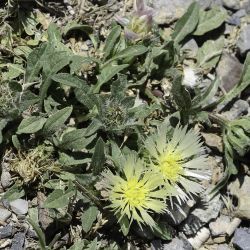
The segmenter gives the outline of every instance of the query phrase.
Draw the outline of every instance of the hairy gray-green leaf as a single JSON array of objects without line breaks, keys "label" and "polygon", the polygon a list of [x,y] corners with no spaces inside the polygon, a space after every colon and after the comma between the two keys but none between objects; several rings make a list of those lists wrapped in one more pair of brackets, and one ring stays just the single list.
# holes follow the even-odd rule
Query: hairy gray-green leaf
[{"label": "hairy gray-green leaf", "polygon": [[60,147],[64,149],[68,149],[78,151],[85,149],[85,147],[91,143],[96,136],[95,134],[89,137],[86,137],[86,129],[77,129],[72,131],[71,131],[63,135],[61,143],[60,142]]},{"label": "hairy gray-green leaf", "polygon": [[28,82],[32,82],[39,73],[41,70],[46,60],[48,49],[49,51],[49,45],[45,43],[44,43],[40,45],[40,47],[34,49],[29,55],[27,59],[27,65],[25,77],[25,81]]},{"label": "hairy gray-green leaf", "polygon": [[31,225],[35,231],[38,237],[41,249],[42,250],[48,250],[48,248],[46,246],[46,241],[44,232],[42,230],[38,224],[30,218],[29,217],[28,221]]},{"label": "hairy gray-green leaf", "polygon": [[110,63],[112,61],[120,59],[133,57],[141,55],[147,52],[148,50],[148,48],[142,45],[132,45],[134,46],[130,46],[119,52],[107,62]]},{"label": "hairy gray-green leaf", "polygon": [[67,154],[63,152],[59,152],[59,163],[65,166],[81,165],[84,164],[89,163],[91,162],[91,158],[86,158],[86,155],[84,158],[80,158],[80,156],[77,158],[73,156]]},{"label": "hairy gray-green leaf", "polygon": [[62,127],[66,120],[68,119],[72,112],[73,108],[72,105],[71,107],[67,107],[63,109],[58,111],[49,117],[44,125],[43,129],[43,133],[46,135],[48,135],[52,134],[58,130],[58,129]]},{"label": "hairy gray-green leaf", "polygon": [[69,51],[57,51],[50,54],[48,59],[46,63],[43,67],[43,73],[45,76],[44,80],[40,88],[39,97],[40,95],[40,103],[41,105],[43,101],[47,94],[48,89],[50,86],[52,82],[52,76],[67,65],[70,61],[70,56],[68,52]]},{"label": "hairy gray-green leaf", "polygon": [[118,65],[115,63],[110,63],[104,67],[101,71],[101,73],[98,77],[98,81],[95,87],[94,88],[94,93],[98,93],[100,90],[101,86],[110,80],[118,73],[129,66],[129,64]]},{"label": "hairy gray-green leaf", "polygon": [[71,57],[70,66],[70,74],[72,74],[79,71],[80,70],[82,70],[82,68],[87,68],[93,63],[94,63],[99,66],[100,62],[97,58],[91,57],[86,57],[78,55],[74,55]]},{"label": "hairy gray-green leaf", "polygon": [[9,201],[11,201],[21,198],[25,195],[25,191],[24,191],[23,187],[15,183],[15,184],[8,189],[4,194],[3,199],[5,199]]},{"label": "hairy gray-green leaf", "polygon": [[59,189],[55,189],[47,198],[44,203],[44,207],[49,208],[62,208],[68,205],[69,201],[70,198],[74,195],[76,191],[74,188],[75,187],[70,187],[64,192],[63,190]]},{"label": "hairy gray-green leaf", "polygon": [[34,133],[42,129],[47,119],[42,117],[36,116],[31,116],[31,117],[23,119],[19,126],[18,127],[17,134],[29,134]]},{"label": "hairy gray-green leaf", "polygon": [[115,44],[120,35],[121,31],[121,27],[118,25],[114,27],[113,27],[108,36],[105,42],[105,45],[103,50],[104,52],[104,60],[109,57],[112,52],[113,48],[114,50]]},{"label": "hairy gray-green leaf", "polygon": [[66,35],[71,31],[75,30],[79,30],[85,32],[87,34],[91,34],[93,32],[93,28],[91,26],[87,25],[79,24],[74,21],[73,22],[69,22],[64,28],[63,30],[63,34]]},{"label": "hairy gray-green leaf", "polygon": [[89,231],[91,228],[93,224],[97,217],[98,213],[99,212],[97,207],[93,206],[89,207],[86,211],[84,211],[81,217],[82,225],[82,229],[83,229],[85,233],[89,232]]},{"label": "hairy gray-green leaf", "polygon": [[174,31],[172,35],[173,38],[176,43],[180,43],[186,36],[192,33],[195,29],[198,23],[199,19],[199,5],[195,2],[191,4],[187,11],[177,22],[175,26]]},{"label": "hairy gray-green leaf", "polygon": [[104,166],[105,158],[105,144],[101,137],[100,136],[96,144],[94,153],[92,157],[92,158],[91,167],[92,165],[94,175],[96,175],[100,174]]},{"label": "hairy gray-green leaf", "polygon": [[62,84],[72,87],[83,89],[84,91],[88,91],[89,90],[89,86],[88,86],[86,81],[79,78],[70,74],[66,73],[59,73],[57,74],[56,74],[51,77],[52,79],[53,80]]},{"label": "hairy gray-green leaf", "polygon": [[214,80],[210,85],[204,92],[204,93],[198,96],[192,100],[192,109],[200,108],[204,108],[211,105],[211,101],[212,99],[215,95],[218,89],[221,82],[219,78],[218,78]]},{"label": "hairy gray-green leaf", "polygon": [[214,6],[211,10],[205,11],[202,9],[200,9],[199,16],[199,23],[194,33],[194,35],[196,35],[200,36],[204,34],[221,26],[223,22],[227,19],[228,15],[226,10],[216,6],[215,8]]},{"label": "hairy gray-green leaf", "polygon": [[210,70],[214,67],[215,67],[219,60],[223,50],[224,44],[224,37],[222,36],[216,40],[209,40],[204,43],[200,49],[199,47],[197,58],[197,64],[200,68],[201,67],[206,70]]},{"label": "hairy gray-green leaf", "polygon": [[48,39],[50,43],[55,43],[55,44],[61,41],[62,38],[61,35],[60,31],[58,27],[55,23],[50,23],[50,25],[49,25],[47,33],[48,33]]}]

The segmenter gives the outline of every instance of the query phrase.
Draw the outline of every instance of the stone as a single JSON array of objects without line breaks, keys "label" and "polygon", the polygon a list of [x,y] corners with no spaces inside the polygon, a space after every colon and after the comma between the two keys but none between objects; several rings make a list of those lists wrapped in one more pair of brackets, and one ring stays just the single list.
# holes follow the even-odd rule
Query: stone
[{"label": "stone", "polygon": [[245,16],[247,15],[245,14],[247,14],[245,9],[241,9],[239,10],[232,15],[227,21],[227,23],[232,24],[230,25],[240,26],[241,22],[241,18]]},{"label": "stone", "polygon": [[202,137],[204,138],[206,145],[210,147],[211,148],[215,149],[219,152],[222,153],[223,151],[223,147],[222,138],[219,136],[213,133],[202,133]]},{"label": "stone", "polygon": [[10,250],[21,250],[25,249],[23,247],[25,240],[25,233],[21,232],[19,232],[15,234],[13,238],[12,243]]},{"label": "stone", "polygon": [[11,209],[14,213],[18,215],[22,215],[27,214],[28,210],[28,202],[26,200],[20,199],[16,199],[18,200],[11,201],[10,204]]},{"label": "stone", "polygon": [[217,250],[231,250],[231,248],[226,244],[220,244],[219,246],[218,244]]},{"label": "stone", "polygon": [[250,51],[250,42],[249,44],[250,38],[250,24],[249,24],[242,28],[242,29],[240,33],[240,35],[236,45],[237,45],[237,48],[240,54],[243,56],[249,51]]},{"label": "stone", "polygon": [[240,0],[222,0],[223,4],[223,6],[230,9],[237,10],[241,8],[241,5]]},{"label": "stone", "polygon": [[0,182],[1,180],[1,184],[4,189],[9,188],[7,187],[11,186],[12,182],[11,176],[9,172],[7,171],[2,171],[1,177]]},{"label": "stone", "polygon": [[11,212],[6,209],[2,208],[0,208],[0,221],[4,222],[11,216]]},{"label": "stone", "polygon": [[188,236],[190,236],[196,234],[199,229],[206,224],[212,220],[218,217],[218,215],[223,205],[222,201],[220,199],[220,195],[217,195],[212,198],[207,194],[204,194],[204,198],[199,201],[201,202],[197,202],[196,207],[182,224],[181,223],[180,230],[183,232]]},{"label": "stone", "polygon": [[152,6],[155,11],[154,17],[154,21],[158,24],[167,24],[172,22],[176,20],[182,16],[193,1],[194,0],[153,0],[152,2]]},{"label": "stone", "polygon": [[243,250],[250,250],[250,229],[248,228],[240,228],[236,229],[233,240],[233,244],[238,248],[236,249]]},{"label": "stone", "polygon": [[216,236],[225,235],[228,228],[230,224],[230,218],[228,216],[222,215],[221,216],[217,218],[214,222],[210,222],[209,226],[211,233],[212,236]]},{"label": "stone", "polygon": [[228,111],[222,113],[221,115],[227,119],[231,121],[241,117],[243,115],[247,114],[248,112],[249,107],[249,103],[247,101],[243,100],[240,99],[235,102],[232,108]]},{"label": "stone", "polygon": [[174,238],[170,243],[166,244],[163,245],[162,249],[165,250],[191,250],[193,249],[191,245],[187,240],[179,238]]},{"label": "stone", "polygon": [[250,212],[249,208],[250,204],[250,176],[246,175],[244,176],[239,176],[235,181],[231,182],[228,186],[228,190],[231,195],[236,196],[234,197],[238,199],[238,204],[236,208],[233,210],[235,210],[234,213],[237,217],[245,219],[250,219]]},{"label": "stone", "polygon": [[1,228],[0,229],[0,239],[2,239],[10,237],[12,234],[13,229],[12,225],[8,224],[8,225]]},{"label": "stone", "polygon": [[231,55],[228,53],[223,53],[223,54],[216,69],[217,76],[218,76],[221,82],[221,85],[224,91],[229,92],[235,85],[239,83],[241,77],[242,69],[243,71],[243,66],[235,56]]}]

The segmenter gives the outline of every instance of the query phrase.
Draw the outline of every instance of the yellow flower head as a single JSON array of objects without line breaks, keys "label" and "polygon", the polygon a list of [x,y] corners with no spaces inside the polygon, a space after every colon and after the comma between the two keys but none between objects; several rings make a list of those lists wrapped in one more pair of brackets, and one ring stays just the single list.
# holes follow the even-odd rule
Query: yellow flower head
[{"label": "yellow flower head", "polygon": [[144,162],[136,157],[135,155],[131,154],[125,158],[123,169],[124,176],[115,175],[109,170],[101,174],[104,178],[103,182],[105,191],[107,191],[107,198],[112,204],[108,206],[118,215],[120,221],[125,215],[130,221],[130,223],[135,220],[139,225],[144,224],[152,227],[156,224],[150,214],[151,213],[162,213],[166,209],[166,205],[164,201],[168,195],[167,189],[160,189],[158,188],[164,184],[164,180],[159,175],[155,174],[150,170],[145,170]]},{"label": "yellow flower head", "polygon": [[150,166],[156,173],[160,173],[165,180],[165,183],[174,187],[177,198],[185,199],[189,195],[196,194],[202,191],[202,186],[200,181],[209,178],[207,159],[206,155],[204,155],[204,149],[200,142],[200,138],[193,130],[187,131],[187,127],[182,128],[177,125],[170,139],[168,140],[166,127],[160,127],[157,133],[147,138],[145,145],[150,162]]}]

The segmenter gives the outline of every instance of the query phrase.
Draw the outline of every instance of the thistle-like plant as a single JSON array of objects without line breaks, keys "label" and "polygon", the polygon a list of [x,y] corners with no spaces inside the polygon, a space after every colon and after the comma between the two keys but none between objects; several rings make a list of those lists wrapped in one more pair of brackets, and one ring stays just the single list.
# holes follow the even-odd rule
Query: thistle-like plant
[{"label": "thistle-like plant", "polygon": [[201,192],[203,188],[200,181],[209,179],[209,175],[207,159],[206,155],[204,153],[205,150],[200,141],[200,136],[192,130],[187,131],[187,127],[183,127],[177,126],[174,130],[173,135],[168,137],[167,128],[164,126],[158,128],[157,133],[150,136],[146,139],[145,144],[146,152],[150,168],[155,172],[161,175],[164,179],[167,185],[171,185],[174,189],[174,194],[180,202],[184,200],[189,196],[195,195]]},{"label": "thistle-like plant", "polygon": [[132,153],[125,157],[124,157],[122,173],[121,174],[114,174],[109,170],[102,173],[103,181],[102,180],[103,187],[106,192],[105,198],[111,203],[108,207],[113,210],[120,221],[125,218],[129,220],[130,224],[135,220],[140,226],[143,224],[151,227],[155,227],[155,222],[150,213],[155,213],[159,214],[164,212],[166,209],[166,205],[164,201],[170,193],[164,188],[160,188],[164,185],[164,180],[158,174],[154,173],[149,169],[145,169],[145,164],[143,160],[137,158],[137,156]]},{"label": "thistle-like plant", "polygon": [[125,27],[124,31],[125,35],[125,37],[129,40],[134,40],[132,41],[143,39],[148,36],[152,28],[153,20],[153,9],[147,6],[146,5],[144,0],[135,0],[134,3],[134,10],[132,14],[128,17],[123,17],[116,15],[115,18],[116,21]]}]

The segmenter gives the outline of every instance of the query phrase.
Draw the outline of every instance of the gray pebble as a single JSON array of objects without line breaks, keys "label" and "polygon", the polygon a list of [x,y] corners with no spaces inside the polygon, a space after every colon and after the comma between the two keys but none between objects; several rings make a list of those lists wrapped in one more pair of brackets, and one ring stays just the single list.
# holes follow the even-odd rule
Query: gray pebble
[{"label": "gray pebble", "polygon": [[247,25],[241,30],[239,38],[237,42],[237,49],[238,49],[240,54],[243,56],[249,51],[250,51],[250,24]]},{"label": "gray pebble", "polygon": [[230,9],[236,10],[240,9],[241,5],[240,4],[240,0],[223,0],[222,3],[223,1],[223,6]]},{"label": "gray pebble", "polygon": [[174,238],[170,243],[166,244],[164,244],[162,249],[165,250],[192,250],[193,248],[190,243],[186,240],[184,239]]},{"label": "gray pebble", "polygon": [[247,101],[243,100],[240,99],[235,102],[233,106],[230,110],[223,113],[222,112],[222,116],[229,120],[234,120],[238,118],[243,115],[248,113],[249,105]]},{"label": "gray pebble", "polygon": [[28,211],[28,202],[26,200],[20,199],[16,199],[18,200],[11,201],[10,204],[11,210],[18,215],[23,215],[27,213]]},{"label": "gray pebble", "polygon": [[238,248],[236,249],[243,250],[250,250],[250,229],[246,228],[240,228],[236,229],[233,240],[233,244]]},{"label": "gray pebble", "polygon": [[197,207],[195,208],[184,222],[180,227],[180,228],[186,235],[190,236],[196,234],[202,226],[214,219],[217,218],[220,211],[222,207],[222,202],[219,195],[215,196],[211,201],[209,195],[205,194],[203,195],[205,195],[203,199],[200,203],[197,203]]},{"label": "gray pebble", "polygon": [[11,186],[12,182],[11,176],[9,172],[7,171],[3,171],[1,175],[1,184],[4,189],[9,188],[7,187]]},{"label": "gray pebble", "polygon": [[246,11],[245,9],[241,9],[239,10],[230,17],[227,21],[227,23],[237,26],[240,26],[241,22],[241,18],[245,16],[246,16]]},{"label": "gray pebble", "polygon": [[11,212],[6,209],[2,208],[0,208],[0,221],[6,222],[5,221],[11,216]]},{"label": "gray pebble", "polygon": [[23,247],[25,240],[25,233],[19,232],[15,234],[13,240],[12,239],[12,244],[10,250],[21,250],[25,249]]},{"label": "gray pebble", "polygon": [[5,226],[1,228],[0,229],[0,239],[2,239],[10,237],[12,234],[13,229],[12,225],[8,224],[10,225]]},{"label": "gray pebble", "polygon": [[243,66],[235,56],[231,55],[228,53],[223,53],[222,57],[221,57],[220,61],[216,70],[217,75],[219,78],[220,79],[222,88],[227,92],[229,92],[235,85],[239,83],[240,80],[243,67]]}]

